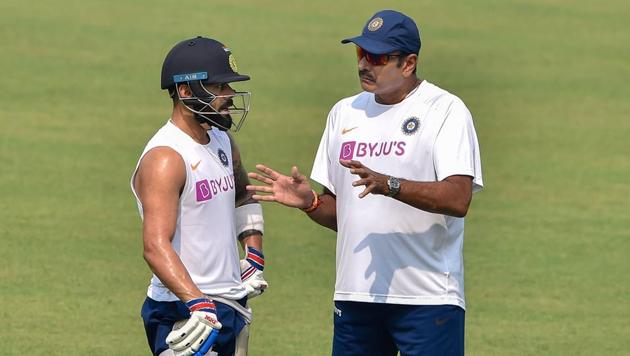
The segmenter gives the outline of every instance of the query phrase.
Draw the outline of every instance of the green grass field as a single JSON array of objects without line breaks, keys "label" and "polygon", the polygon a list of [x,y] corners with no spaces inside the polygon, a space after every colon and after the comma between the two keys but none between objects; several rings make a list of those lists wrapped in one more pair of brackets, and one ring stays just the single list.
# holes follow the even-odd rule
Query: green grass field
[{"label": "green grass field", "polygon": [[[243,130],[237,134],[247,167],[262,162],[285,171],[294,163],[308,173],[329,108],[339,99],[359,91],[354,50],[338,40],[358,33],[369,16],[382,8],[397,8],[417,19],[423,40],[419,75],[462,97],[472,111],[481,146],[485,191],[475,196],[467,221],[465,253],[467,305],[466,351],[470,355],[627,355],[630,349],[630,202],[630,91],[627,82],[630,77],[630,2],[619,0],[593,1],[393,1],[385,4],[375,1],[170,1],[70,0],[48,1],[1,0],[0,5],[0,237],[0,355],[148,355],[139,311],[151,273],[142,258],[140,223],[128,180],[146,140],[169,118],[170,100],[158,88],[163,55],[179,40],[199,34],[215,37],[231,46],[241,71],[253,77],[237,88],[253,91],[251,114]],[[310,222],[303,213],[266,204],[266,243],[268,293],[252,302],[255,312],[250,355],[328,355],[331,348],[335,234]]]}]

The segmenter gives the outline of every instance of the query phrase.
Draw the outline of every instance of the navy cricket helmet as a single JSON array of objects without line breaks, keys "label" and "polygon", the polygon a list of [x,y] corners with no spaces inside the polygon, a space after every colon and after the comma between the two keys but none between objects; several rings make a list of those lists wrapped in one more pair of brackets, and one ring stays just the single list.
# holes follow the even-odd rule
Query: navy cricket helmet
[{"label": "navy cricket helmet", "polygon": [[[250,92],[237,92],[233,95],[219,96],[209,91],[203,84],[216,84],[246,81],[250,79],[249,75],[238,74],[236,62],[229,48],[214,39],[198,36],[178,43],[169,51],[163,63],[161,77],[161,89],[168,89],[171,96],[176,97],[191,111],[195,114],[196,119],[200,122],[206,122],[223,130],[233,129],[232,115],[240,115],[240,119],[235,126],[234,131],[239,131],[249,110]],[[221,114],[210,104],[218,98],[225,98],[231,105],[227,108],[230,114]],[[177,89],[180,84],[188,85],[192,93],[191,97],[180,97]]]}]

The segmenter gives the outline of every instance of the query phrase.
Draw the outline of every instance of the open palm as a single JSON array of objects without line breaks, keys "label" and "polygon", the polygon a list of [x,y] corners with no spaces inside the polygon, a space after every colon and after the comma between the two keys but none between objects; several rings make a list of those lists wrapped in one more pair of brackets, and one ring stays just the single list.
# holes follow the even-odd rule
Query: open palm
[{"label": "open palm", "polygon": [[284,175],[262,164],[257,164],[256,168],[260,173],[250,172],[247,176],[264,184],[262,185],[247,185],[246,190],[262,193],[269,193],[267,194],[255,194],[252,198],[258,201],[264,201],[277,202],[289,207],[306,208],[310,206],[313,200],[312,189],[306,177],[298,171],[297,167],[293,166],[291,176]]}]

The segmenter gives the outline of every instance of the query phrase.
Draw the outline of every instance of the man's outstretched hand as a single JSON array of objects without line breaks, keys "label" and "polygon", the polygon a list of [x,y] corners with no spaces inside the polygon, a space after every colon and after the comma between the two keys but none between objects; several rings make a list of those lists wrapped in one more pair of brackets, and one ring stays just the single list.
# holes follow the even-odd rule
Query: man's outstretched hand
[{"label": "man's outstretched hand", "polygon": [[268,193],[266,194],[256,194],[251,197],[258,201],[277,202],[286,206],[304,209],[310,207],[313,201],[313,196],[312,189],[306,177],[300,173],[297,167],[293,165],[290,176],[284,175],[262,164],[257,164],[256,168],[259,172],[252,172],[248,173],[248,177],[262,183],[261,185],[248,185],[245,189],[259,193]]}]

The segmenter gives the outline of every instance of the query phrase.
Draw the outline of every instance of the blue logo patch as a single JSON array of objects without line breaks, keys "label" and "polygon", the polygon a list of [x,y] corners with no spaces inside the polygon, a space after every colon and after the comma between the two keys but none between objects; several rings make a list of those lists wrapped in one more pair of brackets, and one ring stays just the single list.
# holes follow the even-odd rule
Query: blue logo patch
[{"label": "blue logo patch", "polygon": [[417,132],[420,126],[420,122],[418,118],[416,117],[410,117],[403,122],[402,126],[402,130],[405,135],[412,135]]},{"label": "blue logo patch", "polygon": [[208,78],[208,76],[207,72],[198,72],[196,73],[182,74],[174,75],[173,78],[175,83],[185,82],[193,80],[204,80]]},{"label": "blue logo patch", "polygon": [[226,167],[230,166],[229,165],[229,163],[228,158],[226,154],[222,149],[218,149],[218,156],[222,164]]}]

